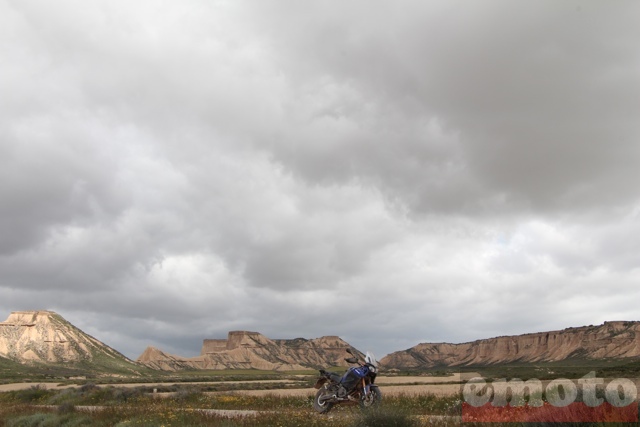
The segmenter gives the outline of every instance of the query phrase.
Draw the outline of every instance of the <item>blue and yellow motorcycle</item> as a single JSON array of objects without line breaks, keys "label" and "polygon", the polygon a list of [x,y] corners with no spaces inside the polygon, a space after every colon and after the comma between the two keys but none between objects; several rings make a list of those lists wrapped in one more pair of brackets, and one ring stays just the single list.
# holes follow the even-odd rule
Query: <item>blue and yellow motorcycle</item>
[{"label": "blue and yellow motorcycle", "polygon": [[328,413],[335,404],[358,404],[363,410],[380,404],[382,396],[378,386],[374,384],[378,371],[378,363],[373,354],[367,352],[363,364],[350,348],[347,351],[352,356],[344,359],[349,363],[359,365],[350,368],[342,375],[320,369],[320,375],[314,387],[318,389],[313,402],[313,408],[320,413]]}]

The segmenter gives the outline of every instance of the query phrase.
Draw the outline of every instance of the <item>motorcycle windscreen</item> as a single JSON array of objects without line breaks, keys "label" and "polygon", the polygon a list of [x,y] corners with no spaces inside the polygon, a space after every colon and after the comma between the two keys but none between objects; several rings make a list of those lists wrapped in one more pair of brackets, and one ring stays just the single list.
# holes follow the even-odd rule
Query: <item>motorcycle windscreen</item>
[{"label": "motorcycle windscreen", "polygon": [[373,353],[369,352],[367,352],[365,356],[365,363],[368,363],[376,367],[378,367],[378,363]]}]

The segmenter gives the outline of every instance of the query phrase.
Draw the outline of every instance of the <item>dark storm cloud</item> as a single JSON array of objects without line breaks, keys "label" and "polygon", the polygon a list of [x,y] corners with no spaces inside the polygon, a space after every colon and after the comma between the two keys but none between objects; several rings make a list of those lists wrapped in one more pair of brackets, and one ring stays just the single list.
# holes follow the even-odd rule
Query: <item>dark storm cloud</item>
[{"label": "dark storm cloud", "polygon": [[[636,142],[640,133],[635,119],[640,113],[637,52],[633,39],[639,35],[634,19],[639,9],[634,2],[539,2],[523,4],[505,1],[470,3],[454,2],[404,2],[405,7],[382,5],[369,13],[365,4],[347,6],[333,14],[326,5],[291,9],[286,17],[273,8],[255,18],[273,37],[287,69],[306,77],[298,90],[309,90],[309,82],[334,86],[343,94],[308,113],[307,120],[327,121],[323,134],[295,134],[278,152],[293,169],[313,180],[319,173],[326,179],[363,175],[374,178],[394,196],[401,195],[419,211],[463,209],[470,204],[473,211],[489,208],[504,210],[503,199],[523,209],[567,209],[623,203],[635,192],[632,179],[639,154]],[[437,136],[414,131],[416,124],[437,120],[450,137],[439,150],[432,149]],[[342,157],[336,160],[333,150],[302,149],[306,144],[334,146],[327,141],[338,122],[349,129],[337,135]]]}]

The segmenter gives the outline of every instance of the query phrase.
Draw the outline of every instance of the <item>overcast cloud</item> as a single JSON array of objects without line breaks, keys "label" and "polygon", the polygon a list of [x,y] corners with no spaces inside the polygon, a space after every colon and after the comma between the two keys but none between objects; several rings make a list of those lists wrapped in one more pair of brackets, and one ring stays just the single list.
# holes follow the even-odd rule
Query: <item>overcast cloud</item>
[{"label": "overcast cloud", "polygon": [[640,59],[640,3],[633,0],[591,1],[301,1],[60,1],[0,0],[0,317],[16,310],[50,309],[134,359],[150,344],[183,356],[197,355],[203,338],[224,338],[228,330],[255,330],[273,338],[341,336],[356,347],[382,355],[427,341],[454,342],[600,323],[605,320],[639,320],[640,280]]}]

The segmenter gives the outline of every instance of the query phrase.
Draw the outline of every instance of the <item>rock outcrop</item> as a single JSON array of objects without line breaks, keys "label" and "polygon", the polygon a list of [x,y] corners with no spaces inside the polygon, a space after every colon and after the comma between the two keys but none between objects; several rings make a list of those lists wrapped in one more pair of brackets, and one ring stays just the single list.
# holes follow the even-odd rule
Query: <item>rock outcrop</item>
[{"label": "rock outcrop", "polygon": [[573,358],[594,359],[640,357],[640,321],[611,321],[602,325],[571,328],[557,331],[534,333],[515,336],[504,336],[460,344],[438,343],[423,343],[406,350],[392,353],[381,359],[381,365],[387,368],[406,369],[465,366],[483,366],[519,362],[547,362],[560,361]]},{"label": "rock outcrop", "polygon": [[137,362],[153,369],[168,371],[174,371],[194,369],[201,369],[205,365],[203,357],[187,358],[173,355],[165,352],[155,347],[150,346],[146,348],[144,352],[138,357]]},{"label": "rock outcrop", "polygon": [[152,347],[147,348],[137,360],[140,363],[152,368],[172,371],[186,369],[253,369],[282,371],[337,366],[348,366],[344,360],[347,348],[352,348],[348,343],[336,336],[330,336],[313,339],[298,338],[294,339],[270,339],[257,332],[239,331],[231,331],[226,340],[218,339],[204,339],[200,356],[188,358],[168,354]]},{"label": "rock outcrop", "polygon": [[24,364],[52,364],[75,365],[86,362],[98,368],[108,366],[115,369],[134,370],[140,367],[117,351],[82,331],[68,322],[55,312],[44,311],[22,311],[12,312],[4,322],[0,322],[0,356]]}]

